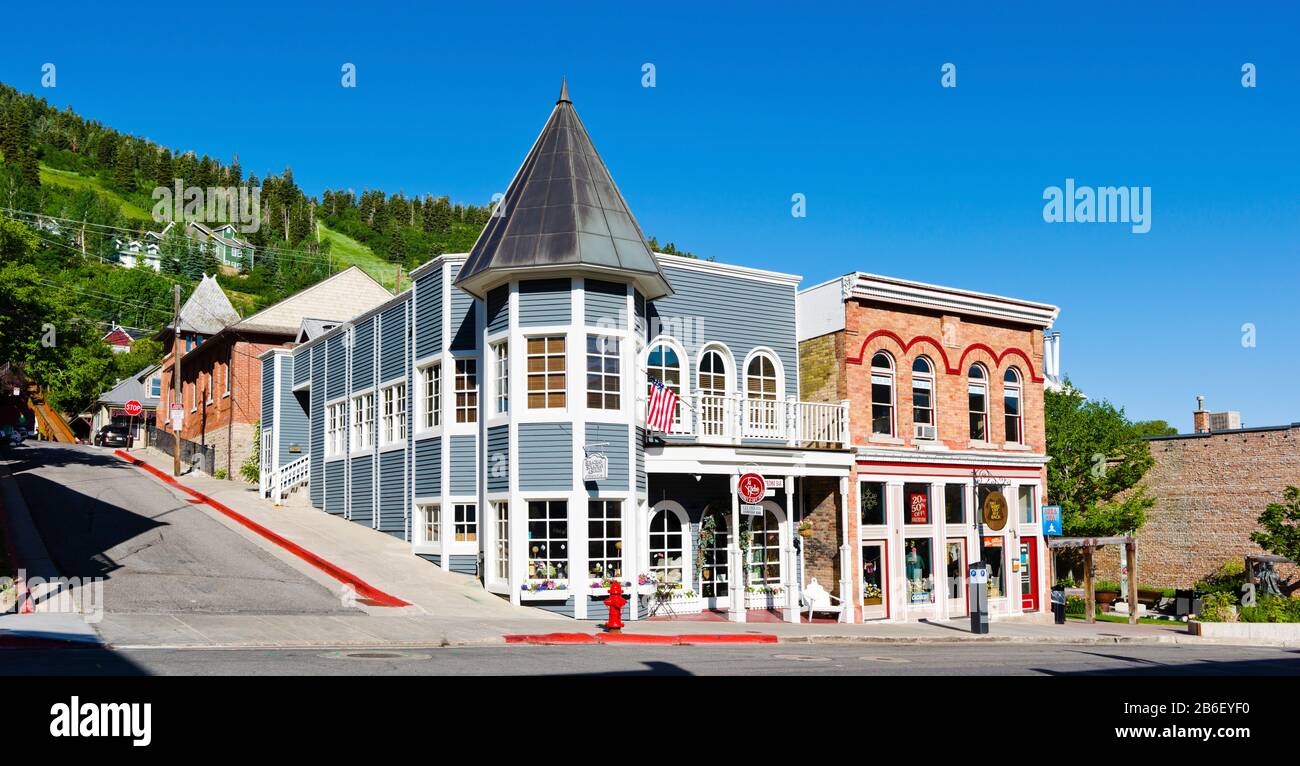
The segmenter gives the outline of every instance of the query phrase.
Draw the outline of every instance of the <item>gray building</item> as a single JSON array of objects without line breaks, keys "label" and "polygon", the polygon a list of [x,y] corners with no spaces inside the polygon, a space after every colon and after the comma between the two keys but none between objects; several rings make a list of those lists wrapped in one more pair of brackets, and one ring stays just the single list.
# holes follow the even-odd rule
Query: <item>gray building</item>
[{"label": "gray building", "polygon": [[[851,463],[847,403],[800,402],[796,309],[797,276],[653,253],[564,90],[488,225],[469,254],[442,255],[412,272],[413,287],[369,312],[295,346],[263,355],[263,414],[275,423],[265,490],[275,496],[305,484],[313,506],[410,542],[412,553],[450,571],[477,576],[486,589],[512,601],[580,618],[602,619],[609,581],[625,582],[632,620],[669,607],[678,614],[720,609],[743,621],[749,609],[772,609],[793,620],[802,586],[797,528],[803,483],[816,481],[844,500]],[[655,380],[679,397],[669,422],[647,428],[647,399]],[[741,503],[735,484],[744,473],[760,474],[769,488],[759,502]]]}]

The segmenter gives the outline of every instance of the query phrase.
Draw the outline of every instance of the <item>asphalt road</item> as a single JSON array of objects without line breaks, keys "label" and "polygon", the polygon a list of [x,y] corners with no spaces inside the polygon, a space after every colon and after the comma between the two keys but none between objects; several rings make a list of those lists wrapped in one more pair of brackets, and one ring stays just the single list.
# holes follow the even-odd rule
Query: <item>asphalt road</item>
[{"label": "asphalt road", "polygon": [[208,676],[245,675],[376,676],[505,675],[788,676],[1002,676],[1006,675],[1113,676],[1300,676],[1300,649],[1222,646],[1086,646],[1007,643],[972,645],[791,644],[718,647],[594,646],[553,647],[527,646],[456,648],[245,650],[0,650],[0,675],[25,676],[76,675],[163,675]]},{"label": "asphalt road", "polygon": [[113,456],[111,449],[30,441],[4,455],[54,563],[64,577],[104,577],[104,608],[107,613],[177,613],[322,614],[351,612],[334,593],[275,558],[213,518],[208,510]]}]

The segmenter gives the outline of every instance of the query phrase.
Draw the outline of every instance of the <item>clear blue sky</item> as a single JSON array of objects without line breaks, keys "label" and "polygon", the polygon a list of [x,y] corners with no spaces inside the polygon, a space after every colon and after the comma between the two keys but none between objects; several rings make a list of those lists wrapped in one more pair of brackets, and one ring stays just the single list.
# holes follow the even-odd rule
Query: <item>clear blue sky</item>
[{"label": "clear blue sky", "polygon": [[[1163,418],[1188,431],[1196,394],[1206,394],[1211,409],[1239,409],[1247,426],[1300,421],[1300,22],[1300,13],[1281,4],[1192,3],[995,4],[811,4],[538,3],[420,4],[316,2],[293,11],[236,0],[210,15],[131,13],[88,2],[8,8],[0,80],[123,130],[227,160],[237,151],[244,169],[260,174],[289,165],[308,194],[330,187],[446,194],[459,201],[483,202],[506,185],[554,103],[561,76],[567,74],[575,104],[646,233],[718,260],[801,273],[807,285],[857,269],[1059,304],[1064,371],[1087,393],[1124,405],[1132,418]],[[1124,224],[1044,224],[1042,190],[1071,176],[1084,186],[1151,186],[1153,206],[1151,233],[1134,236]],[[957,89],[939,87],[944,62],[957,64]],[[357,89],[339,87],[343,63],[357,65]],[[44,62],[57,64],[57,88],[39,87]],[[1240,87],[1244,62],[1257,65],[1258,88]],[[795,192],[807,195],[807,218],[789,215]],[[644,62],[657,67],[657,88],[640,87]],[[1255,324],[1258,346],[1243,349],[1241,325]]]}]

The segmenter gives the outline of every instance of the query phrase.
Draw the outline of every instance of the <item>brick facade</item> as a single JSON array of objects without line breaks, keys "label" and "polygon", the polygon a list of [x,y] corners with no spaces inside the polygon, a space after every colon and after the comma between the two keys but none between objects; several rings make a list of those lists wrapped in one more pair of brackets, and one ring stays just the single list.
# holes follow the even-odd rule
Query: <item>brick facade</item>
[{"label": "brick facade", "polygon": [[[1257,519],[1268,504],[1281,501],[1285,487],[1300,484],[1300,422],[1289,427],[1196,434],[1150,440],[1154,465],[1143,480],[1157,504],[1148,512],[1146,525],[1137,533],[1140,584],[1161,587],[1190,587],[1231,559],[1242,560],[1245,555],[1264,552],[1248,538],[1257,527]],[[1097,559],[1098,575],[1104,579],[1119,580],[1118,551],[1111,545],[1100,552]]]},{"label": "brick facade", "polygon": [[[182,401],[185,412],[182,438],[215,449],[215,469],[226,470],[229,476],[237,477],[240,466],[252,451],[255,425],[260,419],[261,391],[261,363],[257,356],[272,348],[291,348],[292,342],[274,336],[222,334],[207,341],[182,358]],[[166,421],[168,408],[173,398],[173,367],[169,350],[163,361],[162,376],[162,419]],[[227,365],[230,365],[229,389],[226,384]]]}]

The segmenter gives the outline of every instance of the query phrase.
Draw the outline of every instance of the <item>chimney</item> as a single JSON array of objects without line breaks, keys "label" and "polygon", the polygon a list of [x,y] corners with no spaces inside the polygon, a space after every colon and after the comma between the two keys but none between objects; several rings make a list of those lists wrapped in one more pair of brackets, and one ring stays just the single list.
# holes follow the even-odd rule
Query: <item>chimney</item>
[{"label": "chimney", "polygon": [[1061,378],[1060,357],[1060,352],[1061,332],[1053,332],[1053,362],[1052,360],[1053,373],[1057,378]]},{"label": "chimney", "polygon": [[1045,334],[1043,338],[1043,371],[1046,376],[1051,377],[1055,377],[1055,373],[1052,366],[1052,338],[1050,334]]},{"label": "chimney", "polygon": [[1193,427],[1194,433],[1210,433],[1210,413],[1204,408],[1204,395],[1197,395],[1197,409],[1193,414]]}]

